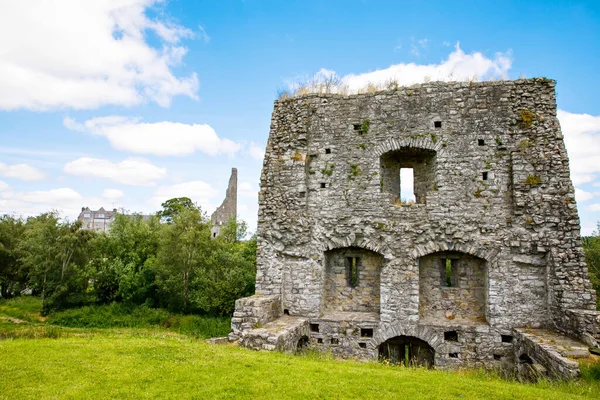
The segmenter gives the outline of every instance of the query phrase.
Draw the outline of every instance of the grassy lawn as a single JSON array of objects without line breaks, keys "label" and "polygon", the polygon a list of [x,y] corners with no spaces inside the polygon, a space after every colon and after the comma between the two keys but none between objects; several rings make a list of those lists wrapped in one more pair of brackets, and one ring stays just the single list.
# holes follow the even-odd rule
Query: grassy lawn
[{"label": "grassy lawn", "polygon": [[[535,384],[522,384],[503,380],[482,372],[447,372],[387,366],[377,363],[365,363],[332,360],[318,355],[294,356],[276,353],[250,351],[229,345],[210,345],[195,337],[163,329],[145,328],[68,328],[56,327],[56,338],[29,339],[25,336],[0,340],[0,399],[79,398],[219,398],[244,399],[318,398],[327,399],[343,398],[472,399],[547,399],[600,398],[600,381],[589,377],[579,382],[555,384],[547,382]],[[5,311],[0,302],[0,317],[7,318]]]}]

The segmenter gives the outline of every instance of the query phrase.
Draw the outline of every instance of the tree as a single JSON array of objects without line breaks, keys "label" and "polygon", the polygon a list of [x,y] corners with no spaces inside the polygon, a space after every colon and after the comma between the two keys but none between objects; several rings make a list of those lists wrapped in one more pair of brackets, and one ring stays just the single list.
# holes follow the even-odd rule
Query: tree
[{"label": "tree", "polygon": [[596,290],[597,294],[597,307],[600,311],[600,223],[598,223],[598,231],[593,232],[592,236],[584,237],[583,236],[582,241],[585,253],[586,262],[590,276],[590,279],[592,284]]},{"label": "tree", "polygon": [[92,263],[95,269],[94,280],[94,291],[101,302],[123,301],[135,304],[147,304],[152,305],[156,303],[156,295],[155,278],[152,264],[158,250],[161,226],[157,216],[145,219],[140,215],[128,215],[118,214],[108,233],[98,236],[94,243],[95,253]]},{"label": "tree", "polygon": [[190,303],[191,293],[200,289],[191,285],[209,256],[212,245],[210,226],[207,219],[198,208],[188,209],[183,207],[173,216],[172,223],[163,230],[155,266],[157,273],[157,282],[161,291],[161,296],[167,307],[173,310],[187,312],[193,310]]},{"label": "tree", "polygon": [[0,218],[0,297],[5,298],[12,297],[25,287],[27,280],[27,272],[23,267],[21,261],[21,253],[19,245],[25,230],[25,225],[22,219],[7,215],[2,215]]},{"label": "tree", "polygon": [[59,221],[57,213],[52,212],[42,214],[36,217],[28,219],[20,248],[22,252],[22,264],[29,269],[29,283],[41,293],[42,307],[42,313],[46,314],[53,309],[58,309],[71,304],[82,303],[89,276],[86,269],[90,255],[88,250],[91,239],[94,233],[87,230],[80,230],[81,222]]},{"label": "tree", "polygon": [[157,212],[157,216],[165,223],[172,223],[174,216],[183,210],[193,210],[196,208],[190,198],[186,197],[179,197],[170,199],[162,203],[163,210]]}]

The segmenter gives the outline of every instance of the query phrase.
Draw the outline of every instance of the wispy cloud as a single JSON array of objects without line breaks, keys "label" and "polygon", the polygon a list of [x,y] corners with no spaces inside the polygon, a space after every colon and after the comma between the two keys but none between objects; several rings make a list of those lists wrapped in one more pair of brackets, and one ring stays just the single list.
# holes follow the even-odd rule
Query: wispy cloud
[{"label": "wispy cloud", "polygon": [[127,151],[139,154],[151,154],[161,156],[178,156],[187,155],[199,151],[212,156],[223,155],[233,156],[242,148],[241,144],[219,137],[211,126],[204,124],[188,124],[166,121],[151,123],[142,122],[137,118],[119,116],[96,117],[81,123],[67,117],[63,122],[65,127],[72,130],[89,133],[107,138],[113,148],[118,150]]},{"label": "wispy cloud", "polygon": [[167,170],[156,166],[144,159],[134,158],[129,158],[120,162],[112,162],[108,160],[95,158],[84,157],[73,161],[65,165],[64,170],[66,173],[82,177],[95,178],[104,178],[120,184],[138,186],[154,186],[158,180],[164,179],[167,175]]}]

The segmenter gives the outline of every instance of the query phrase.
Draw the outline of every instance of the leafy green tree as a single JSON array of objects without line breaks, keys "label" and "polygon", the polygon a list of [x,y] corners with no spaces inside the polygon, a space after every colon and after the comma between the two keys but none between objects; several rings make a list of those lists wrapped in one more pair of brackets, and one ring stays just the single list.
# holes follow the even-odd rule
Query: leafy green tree
[{"label": "leafy green tree", "polygon": [[201,273],[196,276],[194,286],[202,289],[194,292],[194,302],[197,308],[206,313],[220,315],[229,315],[233,312],[236,299],[254,294],[254,288],[256,272],[256,238],[254,237],[247,241],[242,241],[247,235],[247,224],[243,221],[237,222],[235,218],[231,218],[221,230],[220,235],[211,242],[210,255],[202,266]]},{"label": "leafy green tree", "polygon": [[0,297],[5,298],[13,297],[16,294],[26,285],[27,279],[27,271],[23,267],[21,261],[21,253],[19,245],[25,230],[25,225],[23,220],[9,215],[2,215],[0,218]]},{"label": "leafy green tree", "polygon": [[139,215],[128,215],[118,214],[108,233],[98,236],[94,243],[95,253],[92,263],[95,269],[94,282],[94,291],[101,302],[123,301],[134,304],[143,304],[154,305],[156,301],[156,292],[154,271],[152,265],[158,249],[161,227],[158,217],[154,216],[146,219]]},{"label": "leafy green tree", "polygon": [[598,223],[598,231],[593,232],[592,236],[584,237],[582,239],[586,261],[592,284],[596,290],[597,296],[597,307],[600,311],[600,223]]},{"label": "leafy green tree", "polygon": [[87,267],[90,256],[89,245],[94,234],[90,231],[80,229],[81,222],[59,221],[57,214],[52,212],[42,214],[36,217],[28,219],[20,248],[23,254],[21,259],[24,265],[29,271],[29,280],[31,285],[41,293],[42,307],[42,313],[46,314],[53,309],[59,309],[66,306],[83,302],[89,277]]},{"label": "leafy green tree", "polygon": [[190,198],[186,197],[179,197],[170,199],[162,203],[163,210],[157,212],[157,216],[165,223],[172,223],[174,216],[183,210],[193,210],[196,208]]},{"label": "leafy green tree", "polygon": [[207,219],[198,208],[188,209],[183,207],[172,217],[172,223],[164,227],[155,265],[157,273],[157,282],[160,288],[163,300],[169,309],[186,312],[190,312],[193,308],[190,302],[191,294],[200,289],[192,285],[210,254],[212,245],[210,226]]}]

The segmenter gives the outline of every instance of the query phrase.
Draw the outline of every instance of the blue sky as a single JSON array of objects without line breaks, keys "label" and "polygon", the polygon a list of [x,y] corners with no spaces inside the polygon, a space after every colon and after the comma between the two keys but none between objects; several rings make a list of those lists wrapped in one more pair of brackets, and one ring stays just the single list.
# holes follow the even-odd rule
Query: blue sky
[{"label": "blue sky", "polygon": [[335,74],[351,87],[400,75],[406,83],[440,79],[490,79],[544,76],[557,80],[558,108],[568,150],[584,234],[590,234],[600,219],[600,81],[600,3],[596,1],[505,1],[501,3],[478,1],[274,1],[110,0],[100,1],[60,0],[52,4],[39,0],[0,3],[0,213],[31,215],[58,208],[69,218],[75,218],[82,206],[128,209],[141,212],[154,212],[166,198],[188,195],[209,213],[222,201],[232,166],[239,170],[239,216],[255,227],[259,176],[269,129],[270,115],[277,92],[309,79]]}]

